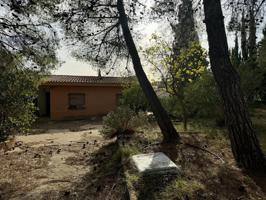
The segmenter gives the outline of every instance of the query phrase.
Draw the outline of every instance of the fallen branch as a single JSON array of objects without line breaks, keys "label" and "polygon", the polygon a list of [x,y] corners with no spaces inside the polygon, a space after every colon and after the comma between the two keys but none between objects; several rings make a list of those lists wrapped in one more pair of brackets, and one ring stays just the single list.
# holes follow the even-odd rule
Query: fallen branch
[{"label": "fallen branch", "polygon": [[180,142],[182,143],[179,143],[190,147],[204,151],[212,155],[218,159],[221,160],[222,164],[226,163],[225,162],[221,157],[214,153],[204,148],[194,145],[194,144]]},{"label": "fallen branch", "polygon": [[[218,159],[221,160],[222,164],[226,163],[225,162],[221,157],[214,153],[206,149],[196,145],[185,142],[181,142],[178,144],[181,144],[197,149],[204,151],[212,155]],[[159,142],[157,143],[150,144],[144,147],[144,149],[146,149],[152,146],[158,145],[160,144]]]}]

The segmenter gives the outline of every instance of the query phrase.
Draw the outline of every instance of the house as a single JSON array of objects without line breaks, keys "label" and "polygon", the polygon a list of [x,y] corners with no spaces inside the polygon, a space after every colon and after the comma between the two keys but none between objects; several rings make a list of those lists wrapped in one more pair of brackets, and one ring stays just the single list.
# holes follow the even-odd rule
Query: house
[{"label": "house", "polygon": [[120,96],[125,82],[127,78],[119,77],[102,77],[99,72],[99,76],[80,76],[58,75],[52,75],[45,78],[39,88],[38,102],[39,112],[39,116],[47,116],[54,120],[80,119],[88,117],[105,115],[116,108]]}]

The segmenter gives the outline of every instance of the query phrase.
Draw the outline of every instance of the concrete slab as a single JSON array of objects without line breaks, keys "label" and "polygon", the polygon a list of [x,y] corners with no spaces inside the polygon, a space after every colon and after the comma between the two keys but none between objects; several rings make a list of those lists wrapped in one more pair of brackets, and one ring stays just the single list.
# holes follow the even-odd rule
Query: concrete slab
[{"label": "concrete slab", "polygon": [[132,162],[133,164],[137,169],[139,173],[177,173],[180,171],[180,167],[179,167],[164,154],[165,153],[159,152],[155,152],[157,153],[141,154],[135,155],[131,157]]}]

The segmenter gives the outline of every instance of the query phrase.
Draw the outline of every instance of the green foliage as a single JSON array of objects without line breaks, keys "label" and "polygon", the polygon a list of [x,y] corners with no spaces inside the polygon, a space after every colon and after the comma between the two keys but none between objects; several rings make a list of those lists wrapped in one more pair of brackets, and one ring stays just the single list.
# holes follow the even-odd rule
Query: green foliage
[{"label": "green foliage", "polygon": [[[188,116],[189,117],[210,119],[215,121],[219,125],[224,125],[224,116],[223,111],[222,102],[217,89],[215,81],[211,72],[206,71],[199,79],[193,82],[186,87],[184,91],[184,102],[187,109],[186,111]],[[175,118],[182,119],[182,109],[179,102],[178,103],[177,97],[173,96],[168,96],[170,97],[165,97],[161,99],[163,105],[170,115],[174,116]]]},{"label": "green foliage", "polygon": [[235,46],[231,51],[231,56],[230,54],[232,65],[233,63],[233,66],[237,68],[237,66],[238,68],[241,62],[241,54],[239,52],[238,37],[237,33],[236,31],[235,42]]},{"label": "green foliage", "polygon": [[266,104],[266,27],[263,31],[263,38],[261,42],[260,41],[260,46],[258,52],[258,64],[260,69],[262,73],[263,79],[260,86],[260,96],[263,102]]},{"label": "green foliage", "polygon": [[34,111],[35,113],[36,109],[33,102],[36,96],[37,86],[39,79],[38,73],[30,69],[22,67],[10,54],[1,51],[0,66],[0,118],[0,141],[5,140],[9,135],[17,133],[26,133],[31,125],[35,118]]},{"label": "green foliage", "polygon": [[259,66],[263,69],[264,72],[266,72],[266,27],[263,31],[263,38],[260,43],[259,51],[257,52],[259,52],[258,61]]},{"label": "green foliage", "polygon": [[119,107],[114,111],[110,112],[108,115],[103,118],[103,126],[102,133],[108,137],[113,137],[120,134],[134,133],[138,128],[146,124],[147,122],[147,118],[145,114],[146,113],[141,112],[137,114],[134,111],[127,107]]},{"label": "green foliage", "polygon": [[176,59],[176,61],[174,60],[173,66],[174,68],[175,76],[173,81],[178,82],[176,83],[181,86],[178,87],[184,87],[193,81],[197,80],[201,75],[205,72],[208,65],[207,57],[207,53],[201,46],[198,42],[193,42],[189,48],[187,49],[183,49]]},{"label": "green foliage", "polygon": [[180,91],[190,83],[198,78],[205,72],[208,65],[207,57],[207,53],[201,46],[198,42],[192,42],[188,49],[182,49],[179,55],[175,56],[172,55],[173,50],[170,44],[157,35],[153,34],[151,41],[154,45],[144,50],[145,57],[147,58],[148,62],[152,64],[155,71],[159,73],[162,78],[162,80],[168,93],[175,95],[180,95]]},{"label": "green foliage", "polygon": [[181,119],[182,119],[182,112],[176,96],[168,96],[160,98],[160,100],[163,106],[170,116],[174,118]]},{"label": "green foliage", "polygon": [[[231,54],[231,61],[234,67],[237,69],[241,79],[241,86],[248,103],[254,103],[255,100],[259,100],[261,98],[263,91],[265,91],[263,87],[263,82],[265,71],[266,73],[266,68],[262,67],[265,59],[263,56],[265,56],[264,50],[266,50],[264,46],[266,46],[264,40],[261,41],[261,45],[259,49],[259,55],[256,61],[256,57],[254,57],[254,52],[258,51],[252,47],[250,51],[250,55],[244,55],[247,53],[243,52],[244,45],[246,44],[242,44],[242,50],[243,58],[241,58],[241,56],[239,52],[238,41],[237,33],[236,32],[235,47],[232,49]],[[244,39],[245,41],[245,38],[243,34],[242,36],[242,43]]]},{"label": "green foliage", "polygon": [[262,89],[261,86],[263,79],[263,74],[260,68],[256,67],[251,67],[249,66],[253,64],[251,62],[247,62],[245,63],[240,65],[240,66],[238,69],[239,74],[241,79],[241,86],[243,90],[244,94],[246,98],[249,103],[252,103],[257,99],[261,89]]},{"label": "green foliage", "polygon": [[177,105],[172,104],[170,99],[165,101],[166,105],[178,108],[179,113],[179,109],[184,123],[184,129],[187,130],[187,120],[191,112],[191,108],[190,101],[185,96],[185,92],[187,87],[191,84],[199,79],[206,72],[208,64],[207,57],[207,52],[201,46],[199,42],[191,42],[188,49],[181,49],[179,55],[173,55],[173,50],[170,44],[157,35],[153,35],[151,41],[153,42],[153,46],[150,47],[145,50],[144,51],[145,56],[150,64],[152,64],[155,72],[159,73],[166,91],[168,93],[172,96],[175,96],[176,98]]},{"label": "green foliage", "polygon": [[187,180],[183,178],[178,178],[180,179],[177,179],[167,186],[164,191],[162,191],[160,195],[160,199],[183,199],[185,195],[186,196],[192,196],[196,193],[205,189],[204,185],[201,183],[197,181],[191,180]]},{"label": "green foliage", "polygon": [[122,95],[120,99],[120,105],[125,106],[127,106],[132,110],[136,112],[149,110],[149,104],[140,86],[137,82],[134,82],[132,83],[124,89]]},{"label": "green foliage", "polygon": [[218,92],[214,78],[211,72],[208,71],[204,74],[203,74],[201,78],[191,84],[186,88],[185,93],[185,98],[188,103],[186,104],[190,105],[190,108],[191,112],[195,112],[198,117],[203,118],[215,119],[216,122],[220,123],[224,121],[223,109],[222,105],[222,101]]}]

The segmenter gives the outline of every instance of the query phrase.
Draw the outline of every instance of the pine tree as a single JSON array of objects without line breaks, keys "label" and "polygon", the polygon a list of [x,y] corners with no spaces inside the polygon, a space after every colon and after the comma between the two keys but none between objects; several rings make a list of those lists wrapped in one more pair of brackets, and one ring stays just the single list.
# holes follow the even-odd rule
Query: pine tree
[{"label": "pine tree", "polygon": [[176,56],[179,54],[182,49],[187,49],[189,48],[191,43],[194,42],[198,42],[199,40],[197,32],[195,27],[194,14],[193,8],[192,5],[192,0],[182,0],[180,5],[179,6],[178,19],[178,23],[176,24],[172,23],[170,24],[172,28],[174,35],[173,49]]},{"label": "pine tree", "polygon": [[258,65],[260,69],[263,74],[263,80],[259,90],[260,90],[260,95],[261,99],[265,105],[266,103],[266,26],[263,30],[263,38],[260,43],[258,51]]},{"label": "pine tree", "polygon": [[246,26],[245,17],[245,13],[243,10],[241,20],[241,48],[243,62],[244,60],[245,62],[248,58],[247,45],[247,39]]},{"label": "pine tree", "polygon": [[238,165],[246,169],[255,170],[260,170],[265,172],[266,160],[261,149],[252,124],[244,96],[240,86],[240,79],[236,70],[230,61],[228,46],[224,23],[224,19],[221,6],[221,0],[204,0],[203,2],[204,6],[205,20],[207,31],[209,46],[209,52],[212,70],[220,92],[221,96],[223,100],[225,117],[226,119],[226,124],[228,128],[232,151],[236,161],[237,161]]},{"label": "pine tree", "polygon": [[231,61],[234,67],[238,68],[241,62],[241,57],[239,53],[238,37],[238,34],[236,30],[235,37],[235,46],[232,50],[231,55]]}]

